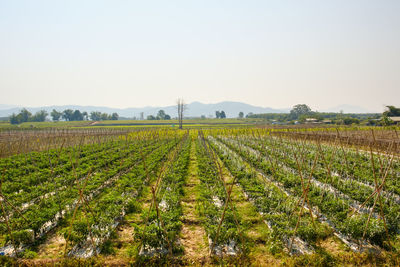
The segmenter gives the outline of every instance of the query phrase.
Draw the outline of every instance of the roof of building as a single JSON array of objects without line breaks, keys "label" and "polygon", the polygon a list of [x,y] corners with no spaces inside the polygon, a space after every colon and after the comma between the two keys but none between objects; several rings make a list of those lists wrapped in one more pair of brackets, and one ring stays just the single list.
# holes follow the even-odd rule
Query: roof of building
[{"label": "roof of building", "polygon": [[394,122],[400,122],[400,116],[395,116],[397,117],[389,117],[389,119],[390,119]]}]

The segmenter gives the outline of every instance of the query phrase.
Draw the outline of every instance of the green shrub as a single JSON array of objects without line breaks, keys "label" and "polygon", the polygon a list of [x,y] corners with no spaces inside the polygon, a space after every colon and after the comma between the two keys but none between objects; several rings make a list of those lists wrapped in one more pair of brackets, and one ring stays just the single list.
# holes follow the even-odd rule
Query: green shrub
[{"label": "green shrub", "polygon": [[23,254],[22,257],[26,259],[33,259],[37,257],[37,253],[28,249],[26,249]]}]

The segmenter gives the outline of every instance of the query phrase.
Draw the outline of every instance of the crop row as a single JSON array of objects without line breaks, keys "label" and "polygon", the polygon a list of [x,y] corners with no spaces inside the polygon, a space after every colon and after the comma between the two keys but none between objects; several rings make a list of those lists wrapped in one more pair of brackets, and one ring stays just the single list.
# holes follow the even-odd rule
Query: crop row
[{"label": "crop row", "polygon": [[[12,226],[12,235],[6,234],[5,242],[24,243],[30,239],[35,239],[47,233],[51,228],[55,227],[60,219],[64,217],[80,203],[79,200],[80,191],[84,196],[86,201],[90,201],[104,190],[112,185],[124,174],[132,170],[136,164],[142,160],[142,155],[153,153],[164,146],[159,144],[154,144],[144,148],[141,154],[136,146],[136,153],[129,157],[119,159],[105,169],[95,173],[91,173],[89,169],[83,179],[74,186],[70,186],[58,191],[54,194],[41,200],[23,211],[22,216],[14,216],[8,219],[8,224]],[[177,141],[176,139],[165,140],[164,145],[169,146],[175,145]],[[8,233],[8,230],[4,224],[2,224],[2,229],[0,229],[3,234]],[[70,173],[69,176],[74,178],[77,179],[77,173]],[[84,173],[78,172],[81,176]],[[113,157],[113,155],[108,156]]]},{"label": "crop row", "polygon": [[[290,155],[293,148],[298,148],[304,156],[304,160],[308,165],[312,164],[314,154],[319,153],[323,155],[317,162],[318,166],[331,171],[332,176],[351,181],[361,186],[375,187],[375,178],[373,174],[375,172],[377,179],[384,177],[386,171],[390,171],[389,176],[385,184],[385,190],[398,194],[400,193],[400,184],[399,180],[400,170],[400,162],[396,159],[392,159],[391,155],[382,155],[375,153],[366,153],[331,145],[309,142],[289,140],[282,138],[263,138],[253,139],[257,144],[269,149],[273,148],[282,152],[286,155]],[[372,164],[371,156],[373,156],[374,162]],[[250,138],[241,138],[243,141]]]},{"label": "crop row", "polygon": [[[10,193],[3,190],[3,194],[12,205],[22,210],[24,210],[43,199],[55,194],[56,191],[61,191],[79,182],[91,172],[94,173],[100,172],[104,169],[116,164],[122,164],[123,158],[133,154],[133,156],[136,160],[140,159],[140,154],[135,152],[142,148],[143,153],[147,153],[158,147],[160,145],[158,144],[146,142],[139,142],[126,147],[118,147],[112,150],[103,151],[92,157],[89,161],[83,162],[70,163],[70,168],[63,168],[63,171],[56,176],[45,171],[41,174],[38,174],[44,182],[40,183],[36,183],[27,185],[20,180],[13,183],[10,181],[17,190],[18,188],[18,192]],[[8,189],[6,182],[3,187]]]},{"label": "crop row", "polygon": [[[308,198],[311,208],[317,207],[317,211],[327,218],[331,225],[338,231],[355,241],[361,241],[364,236],[370,242],[382,246],[387,238],[383,221],[378,218],[368,218],[368,214],[352,213],[352,208],[351,201],[337,196],[325,188],[312,183],[306,183],[308,188],[307,193]],[[292,172],[284,168],[274,168],[271,163],[272,161],[267,160],[255,156],[242,150],[238,146],[231,143],[226,143],[226,145],[239,154],[249,163],[260,170],[275,181],[281,184],[288,192],[294,196],[301,196],[304,191],[304,185],[300,175]],[[397,227],[397,222],[388,219],[389,226]]]},{"label": "crop row", "polygon": [[186,178],[188,169],[191,141],[187,133],[183,138],[183,140],[166,167],[163,173],[161,173],[152,189],[152,201],[149,209],[144,209],[141,215],[143,223],[135,225],[134,240],[139,243],[138,250],[139,255],[150,256],[156,254],[176,253],[183,250],[178,241],[180,231],[182,227],[182,215],[181,199],[183,195],[183,188]]},{"label": "crop row", "polygon": [[163,145],[152,153],[145,157],[145,159],[128,172],[120,176],[114,184],[112,188],[106,188],[97,198],[90,201],[88,206],[81,205],[79,211],[75,217],[69,217],[69,227],[64,229],[64,237],[69,240],[72,248],[69,254],[81,257],[89,257],[98,252],[103,242],[107,240],[126,214],[136,210],[138,205],[136,201],[141,194],[144,188],[156,175],[160,167],[166,162],[168,154],[175,146],[176,142],[171,142]]},{"label": "crop row", "polygon": [[[303,175],[310,176],[311,181],[315,186],[329,191],[336,196],[346,200],[353,208],[366,213],[370,213],[373,206],[374,208],[372,214],[376,219],[381,210],[385,215],[389,232],[396,233],[400,230],[400,206],[394,198],[390,194],[388,198],[386,193],[381,197],[381,201],[377,201],[376,197],[369,197],[374,192],[373,188],[355,183],[351,180],[342,178],[339,176],[330,176],[326,166],[324,169],[320,164],[315,164],[312,174],[310,172],[311,167],[307,168],[310,164],[312,157],[316,163],[319,158],[326,157],[319,151],[306,151],[302,153],[296,150],[292,150],[298,153],[292,152],[289,150],[281,151],[284,146],[277,146],[272,149],[264,144],[255,145],[250,142],[249,146],[254,149],[263,157],[274,157],[274,161],[281,163],[281,169],[285,169],[299,175],[298,162],[303,158],[309,158],[301,169]],[[362,207],[361,206],[365,201],[366,205]],[[242,145],[242,148],[246,148],[246,145]]]},{"label": "crop row", "polygon": [[305,205],[297,205],[299,200],[274,183],[265,176],[262,176],[253,169],[234,151],[214,138],[209,137],[210,144],[217,150],[221,159],[229,170],[236,178],[248,198],[254,205],[272,231],[272,238],[274,241],[274,250],[284,248],[289,249],[289,253],[299,254],[310,253],[311,249],[310,245],[315,245],[316,241],[324,238],[329,234],[329,230],[320,223],[313,221],[313,219],[309,214]]},{"label": "crop row", "polygon": [[197,207],[202,219],[202,224],[208,236],[210,243],[210,248],[213,254],[219,255],[226,254],[236,254],[242,241],[240,237],[240,229],[238,229],[240,222],[239,216],[234,206],[231,201],[229,189],[221,174],[220,166],[218,166],[217,159],[212,149],[201,134],[196,142],[196,154],[198,165],[198,174],[200,182],[200,196],[197,202]]}]

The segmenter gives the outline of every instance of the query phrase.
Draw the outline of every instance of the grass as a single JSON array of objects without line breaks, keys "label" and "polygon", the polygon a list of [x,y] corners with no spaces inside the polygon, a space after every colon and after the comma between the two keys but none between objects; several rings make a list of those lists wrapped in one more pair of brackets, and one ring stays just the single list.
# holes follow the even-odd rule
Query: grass
[{"label": "grass", "polygon": [[208,257],[208,243],[206,240],[206,233],[201,225],[199,215],[196,209],[196,204],[200,193],[199,188],[200,181],[198,177],[196,151],[196,144],[192,138],[190,158],[188,173],[184,187],[184,196],[181,203],[183,210],[183,219],[184,223],[181,232],[181,241],[184,248],[184,261],[190,264],[201,262],[205,263]]},{"label": "grass", "polygon": [[[42,122],[27,122],[16,125],[13,125],[6,121],[0,121],[0,130],[34,129],[59,128],[72,128],[76,127],[83,128],[97,128],[101,127],[108,128],[110,127],[117,128],[125,127],[140,128],[144,127],[149,128],[156,128],[163,127],[178,128],[178,120],[108,120],[104,121],[99,121],[95,123],[92,121],[64,121],[54,122],[50,121]],[[252,125],[256,123],[264,122],[262,119],[241,119],[228,118],[224,119],[184,119],[183,124],[184,128],[203,128],[226,127],[239,127]]]}]

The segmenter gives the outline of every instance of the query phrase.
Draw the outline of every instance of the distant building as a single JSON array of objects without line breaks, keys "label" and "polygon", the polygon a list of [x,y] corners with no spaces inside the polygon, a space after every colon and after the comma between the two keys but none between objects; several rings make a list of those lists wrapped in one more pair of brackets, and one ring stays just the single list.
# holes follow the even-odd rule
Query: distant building
[{"label": "distant building", "polygon": [[396,124],[400,124],[400,116],[395,116],[397,117],[387,117],[394,122]]},{"label": "distant building", "polygon": [[331,124],[332,122],[332,120],[326,119],[325,118],[322,122],[322,123],[327,124]]},{"label": "distant building", "polygon": [[284,125],[284,123],[282,122],[280,122],[276,120],[272,120],[271,123],[273,125]]},{"label": "distant building", "polygon": [[305,123],[309,124],[318,123],[318,120],[314,118],[306,118],[305,121]]}]

